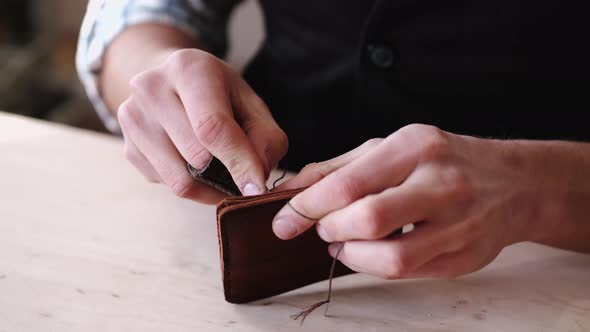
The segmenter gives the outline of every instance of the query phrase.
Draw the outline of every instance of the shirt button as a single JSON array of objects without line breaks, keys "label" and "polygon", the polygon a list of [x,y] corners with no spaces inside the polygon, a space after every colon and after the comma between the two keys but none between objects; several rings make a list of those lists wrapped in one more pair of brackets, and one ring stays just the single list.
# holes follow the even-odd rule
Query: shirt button
[{"label": "shirt button", "polygon": [[370,61],[376,66],[380,68],[388,68],[392,66],[394,61],[394,54],[393,50],[389,47],[382,45],[368,44],[369,57]]}]

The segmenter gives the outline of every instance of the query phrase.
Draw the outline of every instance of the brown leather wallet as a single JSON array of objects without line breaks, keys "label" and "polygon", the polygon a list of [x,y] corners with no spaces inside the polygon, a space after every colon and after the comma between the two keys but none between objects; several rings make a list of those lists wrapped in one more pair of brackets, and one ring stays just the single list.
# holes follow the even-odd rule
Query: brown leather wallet
[{"label": "brown leather wallet", "polygon": [[[292,190],[288,191],[274,192],[258,196],[240,197],[231,197],[226,199],[217,206],[218,234],[221,253],[224,290],[226,301],[233,303],[243,303],[257,300],[276,295],[320,281],[328,279],[333,259],[328,253],[328,244],[319,238],[314,227],[294,239],[286,241],[276,237],[272,230],[272,221],[276,213],[294,196],[303,190]],[[334,277],[345,275],[354,272],[338,262],[335,268]]]},{"label": "brown leather wallet", "polygon": [[[257,300],[276,295],[329,278],[333,259],[328,253],[328,244],[321,240],[314,227],[294,239],[286,241],[278,239],[272,231],[272,220],[281,208],[302,189],[269,193],[257,196],[243,197],[223,164],[213,157],[204,169],[196,170],[187,163],[187,168],[190,175],[197,180],[232,196],[222,201],[217,207],[217,220],[224,291],[226,300],[232,303],[243,303]],[[354,272],[337,261],[334,272],[334,277],[345,275]]]}]

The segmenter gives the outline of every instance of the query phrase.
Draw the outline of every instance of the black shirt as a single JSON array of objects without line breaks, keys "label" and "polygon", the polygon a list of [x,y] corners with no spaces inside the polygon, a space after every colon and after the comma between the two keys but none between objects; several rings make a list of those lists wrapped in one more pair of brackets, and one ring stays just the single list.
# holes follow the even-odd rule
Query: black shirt
[{"label": "black shirt", "polygon": [[487,137],[586,140],[590,137],[590,127],[585,117],[589,109],[586,88],[588,77],[588,25],[584,1],[533,0],[375,0],[330,0],[314,1],[262,0],[261,4],[265,15],[267,37],[261,49],[246,71],[246,79],[267,103],[279,124],[290,137],[290,148],[286,160],[288,167],[295,170],[310,162],[325,160],[343,153],[374,137],[385,137],[408,123],[426,123],[453,132]]}]

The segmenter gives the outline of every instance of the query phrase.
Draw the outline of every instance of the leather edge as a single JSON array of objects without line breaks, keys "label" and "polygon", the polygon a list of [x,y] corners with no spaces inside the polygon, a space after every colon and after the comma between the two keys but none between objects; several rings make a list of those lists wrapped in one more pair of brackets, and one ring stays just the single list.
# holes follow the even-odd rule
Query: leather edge
[{"label": "leather edge", "polygon": [[231,292],[232,288],[231,274],[225,265],[231,265],[230,248],[231,244],[227,238],[227,234],[222,226],[223,222],[223,217],[228,213],[240,209],[244,209],[257,206],[261,204],[289,199],[306,189],[303,188],[284,191],[273,192],[256,196],[238,197],[230,197],[223,200],[217,207],[217,221],[218,239],[220,251],[221,266],[223,279],[224,296],[227,302],[236,304],[250,302],[247,300],[237,300]]}]

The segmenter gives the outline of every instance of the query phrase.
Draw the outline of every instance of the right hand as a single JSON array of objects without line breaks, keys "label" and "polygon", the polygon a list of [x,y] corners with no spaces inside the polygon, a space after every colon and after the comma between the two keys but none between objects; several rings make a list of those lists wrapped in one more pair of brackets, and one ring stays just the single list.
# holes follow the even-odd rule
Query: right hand
[{"label": "right hand", "polygon": [[132,163],[149,181],[164,183],[178,196],[206,203],[216,203],[225,195],[192,179],[186,170],[186,160],[197,169],[205,167],[213,156],[217,157],[228,169],[237,185],[245,196],[266,193],[266,181],[270,172],[285,155],[288,145],[287,137],[274,120],[265,104],[239,75],[224,62],[208,53],[197,49],[184,49],[170,52],[162,63],[137,75],[130,81],[131,95],[118,109],[118,118],[125,140],[126,156]]}]

